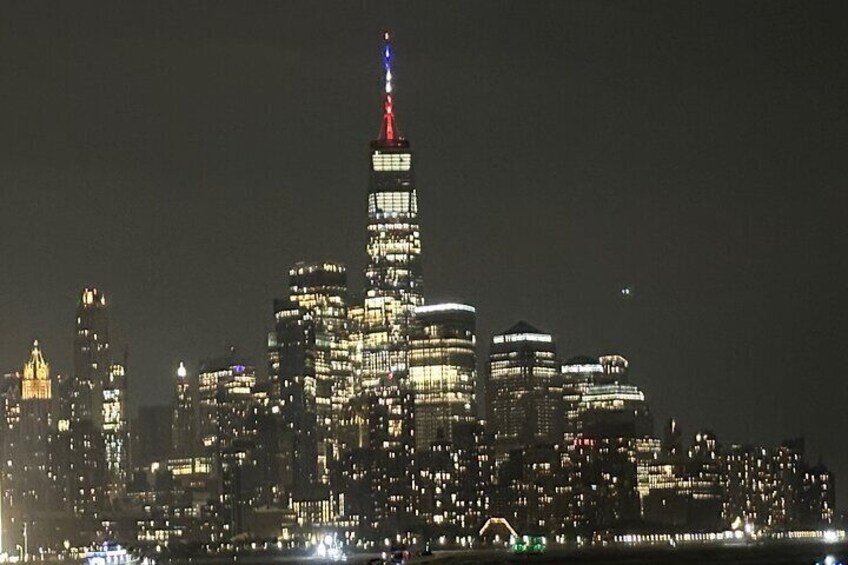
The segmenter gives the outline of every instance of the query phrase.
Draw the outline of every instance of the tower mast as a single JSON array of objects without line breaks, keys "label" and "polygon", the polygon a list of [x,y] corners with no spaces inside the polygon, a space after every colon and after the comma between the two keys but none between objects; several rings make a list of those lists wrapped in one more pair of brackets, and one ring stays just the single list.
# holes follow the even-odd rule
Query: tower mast
[{"label": "tower mast", "polygon": [[384,70],[384,114],[380,137],[381,140],[390,141],[394,141],[397,137],[397,129],[393,112],[392,77],[391,63],[393,55],[390,34],[387,30],[384,34],[384,44],[382,53]]}]

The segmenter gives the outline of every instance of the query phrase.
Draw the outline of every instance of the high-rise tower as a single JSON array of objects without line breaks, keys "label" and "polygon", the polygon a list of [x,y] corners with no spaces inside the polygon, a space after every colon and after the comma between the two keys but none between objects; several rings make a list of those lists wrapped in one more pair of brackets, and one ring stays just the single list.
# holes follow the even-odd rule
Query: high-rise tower
[{"label": "high-rise tower", "polygon": [[385,76],[385,87],[382,125],[378,139],[371,142],[368,202],[367,248],[368,260],[366,269],[363,326],[363,353],[360,384],[364,390],[373,390],[388,382],[395,383],[406,376],[408,369],[408,341],[410,320],[416,307],[424,303],[420,257],[421,251],[417,195],[413,173],[412,154],[409,141],[401,136],[397,127],[394,111],[392,61],[394,55],[387,32],[384,36],[383,61]]},{"label": "high-rise tower", "polygon": [[107,378],[102,387],[103,392],[102,405],[103,437],[108,478],[108,495],[113,499],[123,494],[128,473],[128,449],[129,437],[128,428],[126,362],[122,363],[111,363],[108,370]]},{"label": "high-rise tower", "polygon": [[557,423],[564,420],[561,384],[557,384],[559,372],[556,360],[556,349],[552,336],[522,321],[516,324],[503,333],[493,337],[488,367],[489,424],[498,443],[506,448],[531,445],[538,442],[556,441]]},{"label": "high-rise tower", "polygon": [[77,310],[73,362],[74,368],[73,383],[71,389],[71,421],[91,420],[98,429],[102,429],[102,397],[103,385],[108,377],[110,351],[109,346],[107,305],[105,295],[97,289],[85,288],[82,292]]},{"label": "high-rise tower", "polygon": [[415,312],[415,321],[410,340],[410,366],[409,379],[415,400],[415,439],[416,449],[429,449],[432,443],[438,440],[454,440],[454,427],[476,421],[476,401],[475,397],[476,379],[476,309],[464,304],[444,303],[418,307]]},{"label": "high-rise tower", "polygon": [[370,181],[367,203],[367,265],[365,271],[365,292],[358,333],[363,341],[357,380],[359,411],[356,421],[363,424],[360,438],[372,453],[374,519],[390,532],[401,530],[412,515],[411,494],[413,490],[414,434],[412,395],[408,380],[408,363],[411,322],[416,307],[424,304],[421,267],[421,247],[417,195],[413,173],[412,154],[409,141],[400,136],[395,119],[393,91],[393,51],[386,32],[382,52],[385,81],[382,124],[378,138],[370,143]]},{"label": "high-rise tower", "polygon": [[24,504],[30,508],[43,507],[49,502],[48,495],[51,483],[48,477],[48,459],[51,424],[51,406],[52,392],[49,365],[44,359],[37,340],[33,344],[30,358],[25,364],[21,383],[20,420],[21,439],[18,452],[12,454],[22,479],[20,486]]},{"label": "high-rise tower", "polygon": [[350,350],[349,336],[350,326],[347,309],[347,282],[345,266],[339,263],[325,261],[316,263],[298,263],[290,272],[290,301],[298,306],[302,315],[311,320],[314,341],[310,346],[312,358],[314,362],[316,432],[319,480],[323,483],[328,482],[330,464],[339,457],[342,445],[352,443],[347,438],[347,412],[352,394]]},{"label": "high-rise tower", "polygon": [[173,404],[172,431],[171,440],[172,440],[171,453],[174,458],[184,458],[196,455],[197,447],[195,408],[195,387],[183,362],[180,362],[176,374]]},{"label": "high-rise tower", "polygon": [[74,373],[69,383],[70,406],[69,425],[63,440],[65,446],[61,463],[67,501],[76,514],[94,514],[104,507],[109,479],[104,438],[104,386],[108,392],[110,361],[107,306],[105,295],[98,289],[84,287],[76,311],[73,362]]},{"label": "high-rise tower", "polygon": [[328,483],[331,464],[338,459],[343,445],[352,445],[349,410],[352,391],[346,269],[341,263],[324,261],[313,263],[299,263],[289,271],[289,295],[287,299],[275,301],[275,329],[269,336],[269,371],[272,398],[277,402],[285,427],[284,434],[290,435],[290,454],[293,470],[292,487],[298,494],[307,492],[316,485]]}]

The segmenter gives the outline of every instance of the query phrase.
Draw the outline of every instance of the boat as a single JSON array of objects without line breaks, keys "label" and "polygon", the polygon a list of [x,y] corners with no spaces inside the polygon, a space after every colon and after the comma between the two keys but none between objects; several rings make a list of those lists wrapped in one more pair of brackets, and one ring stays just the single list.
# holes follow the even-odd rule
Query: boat
[{"label": "boat", "polygon": [[113,542],[105,542],[97,549],[86,552],[85,557],[85,561],[86,565],[151,565],[147,557],[143,558],[118,544]]}]

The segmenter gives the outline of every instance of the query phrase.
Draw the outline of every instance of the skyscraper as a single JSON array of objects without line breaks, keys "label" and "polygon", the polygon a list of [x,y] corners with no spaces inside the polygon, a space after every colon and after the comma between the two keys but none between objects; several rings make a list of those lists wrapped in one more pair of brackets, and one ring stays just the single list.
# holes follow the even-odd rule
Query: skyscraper
[{"label": "skyscraper", "polygon": [[551,335],[543,332],[521,320],[502,334],[493,336],[488,368],[489,423],[499,445],[506,448],[556,440],[557,423],[565,420],[563,396],[556,356],[556,347]]},{"label": "skyscraper", "polygon": [[421,246],[417,195],[413,172],[412,154],[409,141],[401,136],[397,127],[394,112],[392,62],[394,54],[386,32],[383,53],[385,84],[382,125],[378,139],[371,142],[370,165],[371,172],[368,199],[367,249],[368,261],[365,273],[365,286],[363,332],[363,363],[360,382],[367,391],[388,383],[393,386],[407,375],[409,323],[415,308],[424,303],[421,264]]},{"label": "skyscraper", "polygon": [[33,509],[39,507],[44,509],[49,500],[48,496],[51,489],[51,482],[48,477],[49,448],[51,425],[51,413],[52,391],[49,365],[44,359],[36,339],[29,359],[24,366],[21,384],[20,411],[20,421],[21,439],[16,452],[12,454],[22,481],[20,488],[25,508]]},{"label": "skyscraper", "polygon": [[110,352],[106,296],[96,288],[84,288],[81,294],[76,314],[73,360],[74,371],[69,383],[70,403],[69,426],[61,439],[66,444],[62,449],[64,461],[60,462],[63,469],[61,474],[65,481],[66,499],[75,513],[93,515],[104,507],[107,491],[108,473],[103,432],[104,385],[109,378]]},{"label": "skyscraper", "polygon": [[566,417],[564,431],[572,437],[577,434],[580,429],[580,401],[584,393],[593,385],[608,381],[604,367],[598,359],[580,355],[569,359],[561,366],[561,372],[563,379],[563,394]]},{"label": "skyscraper", "polygon": [[125,488],[128,470],[128,444],[129,440],[128,427],[127,398],[126,363],[110,363],[106,380],[103,384],[102,414],[103,428],[103,437],[108,478],[108,493],[111,499],[121,495]]},{"label": "skyscraper", "polygon": [[219,497],[215,506],[215,512],[221,520],[221,534],[228,537],[240,533],[245,524],[245,514],[254,500],[255,488],[259,483],[255,481],[256,459],[255,449],[257,432],[254,422],[254,390],[256,386],[256,374],[255,367],[238,358],[232,347],[227,356],[205,362],[201,367],[198,378],[199,388],[199,431],[202,443],[202,455],[208,457],[216,475]]},{"label": "skyscraper", "polygon": [[582,433],[593,438],[637,438],[653,436],[653,420],[644,394],[636,385],[614,383],[594,385],[584,392],[579,405],[581,428]]},{"label": "skyscraper", "polygon": [[102,428],[102,416],[103,384],[107,380],[110,355],[106,296],[96,288],[84,288],[77,309],[73,360],[74,372],[71,390],[71,421],[91,420],[98,429]]},{"label": "skyscraper", "polygon": [[347,304],[347,279],[345,265],[338,263],[326,261],[315,263],[299,263],[289,272],[290,300],[298,306],[303,315],[310,319],[313,326],[311,352],[314,364],[315,382],[315,414],[317,418],[317,451],[319,482],[328,483],[330,464],[339,458],[342,444],[351,444],[349,408],[353,392],[351,356],[349,337],[350,327]]},{"label": "skyscraper", "polygon": [[427,449],[436,439],[453,440],[453,428],[460,423],[472,423],[476,418],[476,311],[471,305],[446,303],[416,307],[410,339],[409,368],[409,382],[414,395],[415,444],[417,449]]},{"label": "skyscraper", "polygon": [[253,388],[256,384],[256,373],[254,367],[237,358],[232,348],[228,356],[204,362],[199,373],[199,432],[204,454],[216,457],[222,451],[230,447],[236,439],[243,439],[252,436],[253,432],[248,427],[249,410],[252,399]]},{"label": "skyscraper", "polygon": [[195,393],[193,383],[183,362],[180,362],[177,371],[174,392],[171,441],[172,441],[171,455],[176,458],[183,458],[195,456],[197,449],[197,437],[195,431]]},{"label": "skyscraper", "polygon": [[338,460],[343,444],[350,445],[355,440],[351,431],[350,401],[353,393],[351,354],[349,338],[350,322],[348,315],[346,268],[340,263],[326,261],[314,263],[299,263],[289,271],[289,297],[275,302],[275,329],[269,337],[269,360],[272,398],[279,407],[284,424],[283,433],[290,435],[291,459],[294,470],[294,486],[300,495],[315,485],[329,483],[331,462]]},{"label": "skyscraper", "polygon": [[357,388],[361,393],[357,401],[362,409],[357,419],[363,423],[363,443],[373,450],[375,518],[390,531],[400,531],[411,515],[412,467],[414,457],[412,396],[407,383],[410,322],[415,308],[424,303],[421,266],[421,244],[418,217],[418,206],[410,144],[398,131],[394,111],[392,63],[394,54],[386,32],[382,54],[385,82],[383,101],[383,117],[379,137],[370,144],[370,183],[367,202],[367,261],[361,326],[362,348]]},{"label": "skyscraper", "polygon": [[290,483],[281,485],[286,491],[305,492],[318,483],[317,427],[318,423],[316,396],[315,351],[315,327],[310,316],[289,298],[274,301],[275,323],[274,331],[269,335],[269,348],[271,396],[278,408],[281,428],[278,433],[286,439],[281,445],[283,458],[292,469]]}]

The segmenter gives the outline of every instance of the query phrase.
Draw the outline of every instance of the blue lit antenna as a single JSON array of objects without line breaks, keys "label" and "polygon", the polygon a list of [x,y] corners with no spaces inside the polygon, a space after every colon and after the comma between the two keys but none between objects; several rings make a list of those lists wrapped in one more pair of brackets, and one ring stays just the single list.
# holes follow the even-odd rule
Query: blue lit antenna
[{"label": "blue lit antenna", "polygon": [[390,41],[390,32],[384,32],[383,60],[385,75],[384,114],[380,138],[391,141],[395,139],[396,126],[393,111],[392,88],[392,78],[391,61],[393,53]]}]

